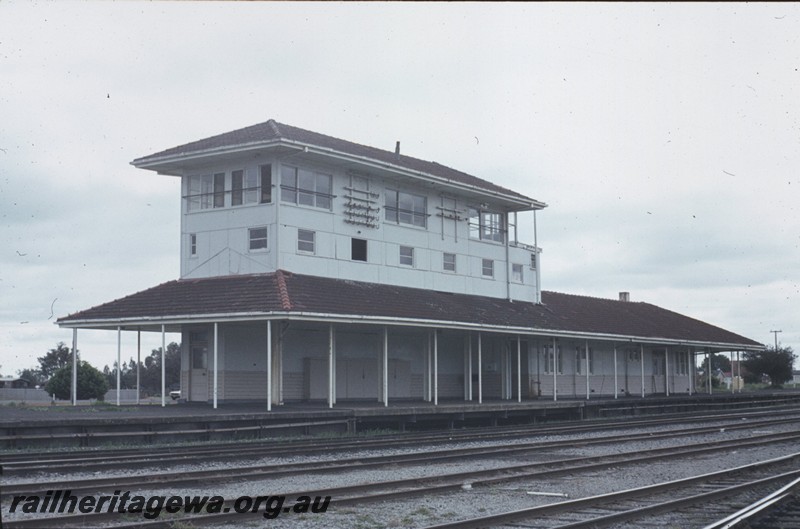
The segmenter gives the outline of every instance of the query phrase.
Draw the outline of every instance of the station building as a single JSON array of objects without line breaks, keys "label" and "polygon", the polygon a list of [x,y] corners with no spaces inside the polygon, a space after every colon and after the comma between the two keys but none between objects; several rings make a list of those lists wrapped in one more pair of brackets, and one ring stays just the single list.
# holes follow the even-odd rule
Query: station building
[{"label": "station building", "polygon": [[695,392],[695,358],[697,354],[764,349],[760,343],[720,328],[647,303],[630,301],[627,292],[613,300],[541,291],[542,251],[537,241],[520,241],[518,226],[531,222],[546,204],[464,172],[401,154],[399,142],[394,151],[366,146],[272,121],[196,141],[134,160],[133,166],[181,179],[181,278],[59,319],[59,326],[73,329],[73,350],[79,329],[182,333],[181,389],[184,400],[206,402],[265,402],[267,409],[291,401],[320,401],[331,407],[342,401],[425,401],[437,404],[440,399],[474,401],[666,395]]}]

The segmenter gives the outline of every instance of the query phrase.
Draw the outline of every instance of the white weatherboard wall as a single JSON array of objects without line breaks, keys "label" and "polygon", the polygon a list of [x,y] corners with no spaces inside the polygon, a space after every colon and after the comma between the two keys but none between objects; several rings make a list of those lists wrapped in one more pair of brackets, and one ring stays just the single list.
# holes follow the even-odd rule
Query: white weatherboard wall
[{"label": "white weatherboard wall", "polygon": [[[280,202],[280,160],[260,158],[250,163],[233,163],[188,171],[183,179],[183,195],[188,195],[188,176],[224,172],[226,176],[225,206],[188,212],[186,198],[182,202],[181,277],[193,278],[268,272],[281,269],[304,274],[503,298],[510,292],[513,300],[536,301],[536,271],[531,268],[531,248],[471,239],[466,218],[468,206],[477,206],[476,199],[456,198],[456,208],[461,211],[462,220],[444,219],[438,215],[442,201],[441,189],[415,184],[402,184],[376,177],[369,178],[369,191],[376,194],[374,206],[380,208],[376,216],[376,227],[347,223],[345,213],[347,188],[352,186],[351,176],[339,169],[306,163],[295,157],[290,159],[292,165],[332,175],[332,210]],[[230,207],[231,170],[254,172],[268,162],[272,167],[272,203]],[[387,188],[425,196],[427,200],[427,228],[385,221],[384,207]],[[267,250],[249,251],[248,228],[268,226]],[[315,250],[313,254],[299,251],[297,245],[298,229],[315,231]],[[351,260],[352,238],[367,239],[367,262]],[[509,261],[523,266],[523,282],[506,283],[510,267],[505,259],[508,252]],[[399,258],[401,245],[414,248],[414,266],[401,265]],[[456,272],[444,271],[443,252],[456,254]],[[482,259],[494,260],[494,276],[487,279],[482,272]],[[195,256],[190,256],[190,234],[197,234],[197,251]],[[502,211],[502,205],[486,203],[491,210]]]}]

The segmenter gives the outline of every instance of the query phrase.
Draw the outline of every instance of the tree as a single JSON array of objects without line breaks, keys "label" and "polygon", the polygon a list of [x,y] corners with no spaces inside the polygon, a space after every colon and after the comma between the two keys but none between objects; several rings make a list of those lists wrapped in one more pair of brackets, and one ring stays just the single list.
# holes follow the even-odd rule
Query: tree
[{"label": "tree", "polygon": [[66,346],[63,342],[59,342],[55,349],[50,349],[46,355],[38,358],[40,366],[38,371],[45,380],[50,378],[60,369],[72,364],[72,350]]},{"label": "tree", "polygon": [[780,387],[783,383],[792,379],[792,375],[793,363],[796,357],[791,347],[784,347],[776,349],[768,347],[765,351],[750,351],[744,353],[743,366],[750,375],[747,382],[760,382],[762,375],[768,376],[772,387]]},{"label": "tree", "polygon": [[40,370],[29,368],[17,371],[19,378],[28,381],[32,387],[38,386],[42,385],[45,381],[44,377],[42,377]]},{"label": "tree", "polygon": [[[143,391],[152,394],[161,394],[161,348],[157,349],[153,349],[150,355],[144,359],[141,375],[141,386]],[[167,389],[180,387],[181,347],[178,343],[173,342],[168,344],[164,355],[165,363],[165,385]]]},{"label": "tree", "polygon": [[[150,355],[144,358],[140,365],[140,391],[146,395],[156,395],[161,393],[161,348],[152,350]],[[180,344],[173,342],[167,345],[165,356],[165,383],[167,390],[180,387],[181,348]],[[120,374],[121,389],[136,389],[136,361],[131,358],[128,362],[123,362]],[[113,369],[108,366],[104,366],[103,373],[110,388],[116,388],[117,367],[115,361]]]},{"label": "tree", "polygon": [[[78,362],[77,379],[77,398],[81,400],[88,399],[92,399],[103,400],[106,393],[109,387],[103,374],[98,370],[85,361]],[[45,389],[49,394],[54,395],[59,399],[67,399],[71,398],[72,375],[72,363],[56,371],[47,383]]]},{"label": "tree", "polygon": [[[724,372],[731,372],[731,362],[727,355],[715,353],[710,353],[711,365],[711,373],[713,375],[721,371]],[[707,370],[708,361],[704,358],[701,365],[704,372]]]}]

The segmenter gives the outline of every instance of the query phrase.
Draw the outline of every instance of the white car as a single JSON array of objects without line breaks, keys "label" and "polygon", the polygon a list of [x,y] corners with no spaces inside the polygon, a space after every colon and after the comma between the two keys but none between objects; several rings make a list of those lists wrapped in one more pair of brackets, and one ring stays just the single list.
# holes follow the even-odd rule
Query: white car
[{"label": "white car", "polygon": [[169,392],[169,396],[174,400],[178,400],[181,396],[181,391],[179,390],[174,390]]}]

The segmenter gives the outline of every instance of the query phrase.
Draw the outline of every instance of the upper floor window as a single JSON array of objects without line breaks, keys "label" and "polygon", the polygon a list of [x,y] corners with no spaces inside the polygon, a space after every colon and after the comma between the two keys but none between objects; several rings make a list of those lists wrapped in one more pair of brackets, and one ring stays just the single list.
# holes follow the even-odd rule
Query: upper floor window
[{"label": "upper floor window", "polygon": [[536,253],[531,253],[530,258],[530,268],[534,270],[537,268],[537,257]]},{"label": "upper floor window", "polygon": [[503,213],[474,209],[476,208],[469,208],[469,230],[470,238],[482,240],[487,240],[501,243],[504,241],[503,218]]},{"label": "upper floor window", "polygon": [[[271,165],[267,164],[259,167],[258,171],[239,169],[230,172],[230,189],[226,189],[226,173],[220,173],[190,176],[187,197],[188,211],[193,211],[212,208],[221,208],[227,206],[238,206],[246,204],[271,203],[272,188]],[[230,202],[227,203],[226,195],[230,195]]]},{"label": "upper floor window", "polygon": [[267,248],[267,227],[260,227],[258,228],[249,228],[249,248],[251,251],[266,250]]},{"label": "upper floor window", "polygon": [[310,253],[314,254],[315,250],[315,232],[308,230],[298,229],[297,249],[299,252]]},{"label": "upper floor window", "polygon": [[214,197],[213,202],[214,208],[219,208],[225,206],[225,173],[215,173],[214,176]]},{"label": "upper floor window", "polygon": [[414,248],[407,246],[400,246],[399,251],[399,261],[401,265],[414,266]]},{"label": "upper floor window", "polygon": [[363,239],[353,238],[351,240],[351,259],[355,261],[367,261],[367,240]]},{"label": "upper floor window", "polygon": [[231,176],[231,206],[237,206],[245,204],[266,203],[271,203],[271,165],[264,165],[259,167],[259,172],[239,170],[232,171]]},{"label": "upper floor window", "polygon": [[426,197],[409,193],[388,189],[386,191],[385,214],[385,221],[422,227],[426,227],[427,221],[427,210]]},{"label": "upper floor window", "polygon": [[482,275],[486,277],[494,277],[494,261],[490,259],[482,259]]},{"label": "upper floor window", "polygon": [[206,175],[197,175],[189,177],[189,184],[187,197],[188,211],[192,211],[211,208],[213,204],[214,190],[214,178],[212,174]]},{"label": "upper floor window", "polygon": [[442,265],[444,270],[450,272],[456,272],[456,254],[450,253],[443,253],[443,261]]},{"label": "upper floor window", "polygon": [[197,235],[193,233],[189,235],[189,250],[190,256],[194,257],[197,256]]},{"label": "upper floor window", "polygon": [[324,174],[304,169],[283,165],[281,172],[281,201],[290,203],[315,207],[322,209],[331,209],[332,195],[332,188],[331,175]]},{"label": "upper floor window", "polygon": [[523,283],[523,264],[512,264],[512,276],[514,282]]}]

